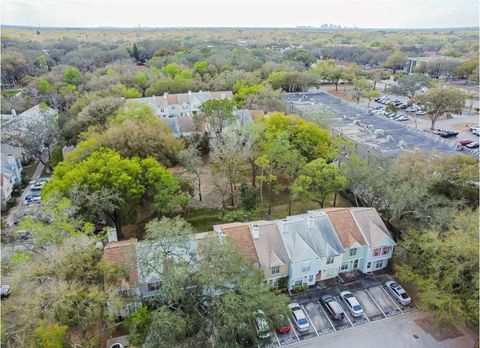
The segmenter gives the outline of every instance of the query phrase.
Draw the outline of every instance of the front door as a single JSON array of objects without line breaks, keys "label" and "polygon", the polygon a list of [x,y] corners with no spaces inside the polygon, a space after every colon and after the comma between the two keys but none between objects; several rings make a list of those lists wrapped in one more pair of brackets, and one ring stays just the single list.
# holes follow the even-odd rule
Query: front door
[{"label": "front door", "polygon": [[316,275],[316,282],[319,282],[321,279],[321,271],[319,271]]}]

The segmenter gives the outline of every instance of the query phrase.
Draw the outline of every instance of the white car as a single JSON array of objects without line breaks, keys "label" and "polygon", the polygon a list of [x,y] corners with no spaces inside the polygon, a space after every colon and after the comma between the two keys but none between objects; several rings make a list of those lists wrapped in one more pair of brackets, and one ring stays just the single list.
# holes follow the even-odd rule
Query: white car
[{"label": "white car", "polygon": [[257,335],[260,338],[267,338],[271,336],[271,332],[270,328],[266,319],[265,313],[261,310],[258,310],[256,313],[255,324]]},{"label": "white car", "polygon": [[305,314],[303,310],[298,303],[291,303],[288,305],[291,310],[291,316],[293,320],[294,324],[298,331],[307,331],[310,327],[310,325]]},{"label": "white car", "polygon": [[404,289],[397,283],[394,281],[388,281],[384,284],[387,288],[387,289],[394,299],[402,305],[405,306],[411,303],[411,299]]},{"label": "white car", "polygon": [[351,292],[347,291],[341,291],[340,296],[348,308],[348,309],[352,316],[357,317],[359,317],[363,315],[363,310],[359,302],[358,301]]}]

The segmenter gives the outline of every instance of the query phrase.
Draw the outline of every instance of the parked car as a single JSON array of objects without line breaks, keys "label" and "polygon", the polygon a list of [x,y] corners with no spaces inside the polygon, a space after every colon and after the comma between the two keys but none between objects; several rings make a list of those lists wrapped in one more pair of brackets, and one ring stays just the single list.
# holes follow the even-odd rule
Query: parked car
[{"label": "parked car", "polygon": [[477,142],[472,142],[466,145],[465,146],[470,149],[478,148],[479,147],[479,143]]},{"label": "parked car", "polygon": [[469,144],[473,142],[472,140],[468,139],[463,139],[465,140],[461,140],[457,143],[460,145],[464,146]]},{"label": "parked car", "polygon": [[459,132],[450,130],[444,129],[439,129],[435,131],[434,134],[441,135],[439,136],[446,138],[451,137],[455,137],[459,134],[457,133]]},{"label": "parked car", "polygon": [[342,320],[344,317],[344,312],[340,305],[335,299],[333,296],[329,295],[325,295],[321,297],[322,304],[323,303],[324,304],[329,314],[333,320]]},{"label": "parked car", "polygon": [[115,343],[108,348],[124,348],[124,346],[120,343]]},{"label": "parked car", "polygon": [[406,110],[405,108],[406,112],[416,112],[417,110],[417,108],[413,106],[409,106],[411,107],[407,107]]},{"label": "parked car", "polygon": [[475,130],[480,131],[480,126],[473,126],[469,128],[469,131],[472,132]]},{"label": "parked car", "polygon": [[278,324],[276,328],[276,332],[282,334],[290,332],[291,329],[291,325],[289,321],[288,322],[288,318],[283,315],[280,315],[278,318]]},{"label": "parked car", "polygon": [[351,292],[347,291],[344,291],[340,293],[341,298],[348,308],[352,316],[357,317],[362,316],[363,314],[363,310],[359,302],[358,301]]},{"label": "parked car", "polygon": [[388,281],[384,284],[387,288],[387,289],[394,299],[402,305],[407,305],[411,303],[411,299],[404,289],[397,283],[394,281]]},{"label": "parked car", "polygon": [[408,105],[403,103],[399,104],[397,107],[400,109],[407,109],[408,107]]},{"label": "parked car", "polygon": [[478,136],[480,136],[480,129],[475,129],[471,132],[474,134]]},{"label": "parked car", "polygon": [[30,194],[25,197],[25,202],[29,203],[31,202],[33,198],[41,196],[40,195],[40,191],[32,191],[34,192]]},{"label": "parked car", "polygon": [[41,198],[40,196],[36,196],[32,198],[30,202],[35,203],[39,203],[41,202]]},{"label": "parked car", "polygon": [[421,115],[419,116],[426,115],[426,111],[423,111],[419,110],[421,111],[416,111],[416,115]]},{"label": "parked car", "polygon": [[309,323],[303,310],[299,305],[298,303],[291,303],[288,305],[291,311],[291,314],[293,321],[294,324],[298,330],[299,331],[307,331],[310,327],[310,323]]},{"label": "parked car", "polygon": [[0,289],[0,295],[1,299],[3,299],[9,297],[11,293],[11,287],[8,285],[2,285]]},{"label": "parked car", "polygon": [[257,336],[260,338],[267,338],[271,336],[270,328],[267,321],[265,314],[262,310],[257,310],[256,314],[255,323],[256,330],[257,332]]},{"label": "parked car", "polygon": [[408,121],[409,119],[407,116],[403,115],[401,116],[400,116],[396,118],[394,118],[398,121]]}]

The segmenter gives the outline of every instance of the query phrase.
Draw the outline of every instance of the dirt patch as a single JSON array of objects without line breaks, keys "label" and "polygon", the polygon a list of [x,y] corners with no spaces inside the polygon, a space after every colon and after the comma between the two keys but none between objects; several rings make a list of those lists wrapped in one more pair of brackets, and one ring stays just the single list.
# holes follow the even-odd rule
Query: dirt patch
[{"label": "dirt patch", "polygon": [[442,327],[438,327],[432,317],[427,317],[419,319],[413,321],[425,332],[429,334],[437,341],[441,341],[458,337],[463,336],[462,332],[460,331],[452,325],[448,324]]},{"label": "dirt patch", "polygon": [[353,101],[352,97],[348,95],[345,95],[341,89],[343,89],[343,87],[340,87],[338,91],[334,89],[332,89],[328,90],[328,93],[337,97],[351,102],[352,101]]},{"label": "dirt patch", "polygon": [[469,132],[470,131],[470,127],[478,125],[474,123],[469,123],[465,124],[463,123],[461,124],[453,125],[453,128],[457,129],[457,130],[465,132]]}]

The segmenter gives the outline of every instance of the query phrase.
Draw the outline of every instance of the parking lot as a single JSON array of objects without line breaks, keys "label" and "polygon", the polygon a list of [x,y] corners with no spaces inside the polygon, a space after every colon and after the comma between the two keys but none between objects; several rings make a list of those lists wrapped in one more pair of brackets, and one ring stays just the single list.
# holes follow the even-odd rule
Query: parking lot
[{"label": "parking lot", "polygon": [[[456,142],[450,143],[450,142],[430,133],[426,135],[421,132],[415,132],[413,127],[408,126],[400,122],[391,120],[384,117],[368,114],[367,110],[323,92],[311,92],[307,93],[293,93],[285,95],[290,108],[289,111],[301,114],[309,109],[316,109],[325,106],[329,107],[335,110],[339,116],[335,121],[334,128],[346,136],[358,143],[363,144],[370,149],[380,154],[391,157],[396,157],[405,151],[412,151],[416,150],[427,151],[436,151],[446,153],[455,153],[459,152],[455,148]],[[472,153],[464,151],[465,154],[471,155]]]},{"label": "parking lot", "polygon": [[[304,311],[310,324],[309,330],[302,332],[298,331],[291,320],[292,328],[289,333],[281,334],[274,332],[271,337],[258,343],[257,347],[276,347],[283,346],[315,338],[321,336],[349,329],[356,326],[367,325],[372,322],[396,316],[416,310],[417,308],[413,302],[407,306],[402,306],[395,301],[387,291],[383,284],[385,279],[392,279],[388,276],[384,276],[381,280],[382,281],[367,287],[358,287],[359,283],[353,285],[359,289],[352,290],[352,285],[341,285],[329,288],[318,290],[322,295],[327,294],[334,296],[338,303],[342,306],[345,316],[342,320],[334,320],[328,315],[324,306],[316,295],[315,290],[310,294],[301,298],[294,298],[292,301],[298,302]],[[341,299],[339,295],[342,290],[350,290],[360,303],[364,312],[361,317],[353,317],[348,310],[345,304]]]}]

